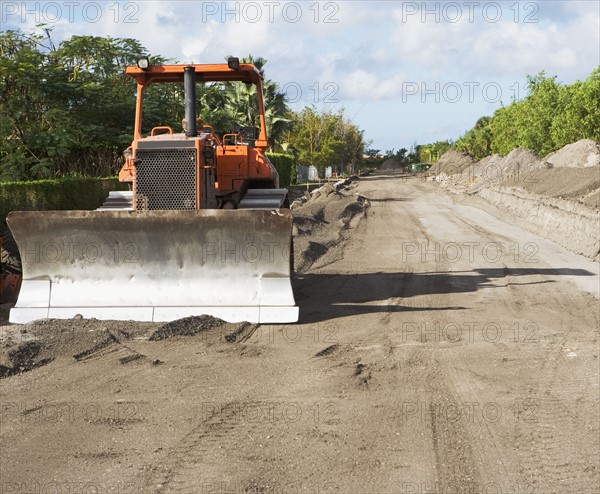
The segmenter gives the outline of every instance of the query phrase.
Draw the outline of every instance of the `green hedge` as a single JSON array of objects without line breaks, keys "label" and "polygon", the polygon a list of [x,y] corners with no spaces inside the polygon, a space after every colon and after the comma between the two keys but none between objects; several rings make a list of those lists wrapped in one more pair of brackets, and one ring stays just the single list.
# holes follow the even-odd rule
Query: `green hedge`
[{"label": "green hedge", "polygon": [[267,156],[278,172],[279,176],[280,187],[286,187],[296,183],[296,165],[294,156],[288,154],[276,153],[267,153]]},{"label": "green hedge", "polygon": [[45,180],[26,182],[10,182],[0,183],[0,218],[5,219],[9,212],[14,211],[61,210],[93,210],[100,206],[111,190],[127,190],[127,184],[119,182],[117,178],[64,178],[53,180]]}]

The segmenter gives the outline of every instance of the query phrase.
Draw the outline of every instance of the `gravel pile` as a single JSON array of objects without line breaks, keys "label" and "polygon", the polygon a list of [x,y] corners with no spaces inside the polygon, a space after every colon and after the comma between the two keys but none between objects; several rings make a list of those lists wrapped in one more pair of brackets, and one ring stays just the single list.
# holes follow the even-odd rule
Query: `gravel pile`
[{"label": "gravel pile", "polygon": [[158,341],[172,338],[178,336],[192,336],[207,331],[224,327],[226,322],[218,318],[206,315],[196,316],[188,317],[169,322],[162,325],[152,332],[148,339],[151,341]]},{"label": "gravel pile", "polygon": [[343,256],[343,248],[346,232],[356,225],[365,214],[369,205],[368,199],[360,194],[356,194],[353,189],[358,185],[358,177],[351,177],[332,184],[328,183],[293,203],[292,208],[294,212],[294,268],[296,272],[304,272],[317,263],[324,265],[335,261]]}]

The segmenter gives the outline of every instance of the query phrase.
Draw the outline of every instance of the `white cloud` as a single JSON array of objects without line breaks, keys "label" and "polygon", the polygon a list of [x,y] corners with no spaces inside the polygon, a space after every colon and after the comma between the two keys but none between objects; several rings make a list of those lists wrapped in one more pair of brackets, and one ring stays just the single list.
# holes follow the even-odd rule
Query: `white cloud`
[{"label": "white cloud", "polygon": [[400,8],[394,12],[395,28],[391,45],[398,55],[412,64],[433,72],[434,76],[462,75],[470,78],[474,74],[484,77],[493,78],[510,74],[521,77],[527,73],[533,73],[543,69],[550,73],[585,75],[598,62],[600,50],[600,17],[597,11],[589,8],[581,12],[575,11],[563,21],[555,20],[542,22],[540,18],[530,17],[535,23],[524,22],[526,12],[521,12],[518,23],[514,21],[515,12],[504,7],[501,20],[496,23],[486,21],[482,13],[474,14],[472,20],[464,15],[457,23],[424,21],[419,17],[408,17]]},{"label": "white cloud", "polygon": [[[499,22],[486,21],[480,8],[469,19],[465,2],[455,2],[463,7],[462,17],[456,22],[448,22],[454,12],[440,10],[440,23],[430,14],[423,19],[422,11],[408,16],[410,8],[422,9],[424,2],[370,1],[298,2],[302,14],[295,23],[296,8],[285,0],[278,3],[253,2],[120,0],[117,4],[120,16],[116,20],[114,2],[102,2],[102,15],[98,22],[86,22],[80,12],[71,20],[64,17],[54,24],[53,36],[55,43],[74,34],[137,38],[152,54],[199,63],[221,62],[226,55],[244,56],[250,53],[267,59],[266,73],[268,77],[283,84],[292,83],[302,91],[302,102],[319,104],[328,93],[324,87],[329,83],[340,89],[334,95],[340,106],[366,105],[378,111],[359,111],[360,127],[376,129],[381,148],[399,147],[396,135],[413,136],[407,144],[428,139],[433,135],[426,123],[436,119],[436,133],[469,122],[494,109],[487,101],[463,102],[447,106],[438,104],[422,107],[420,95],[415,95],[408,106],[402,103],[402,83],[406,81],[433,83],[476,81],[483,83],[497,81],[507,86],[543,69],[565,82],[585,78],[600,61],[600,2],[570,0],[532,3],[519,3],[519,22],[515,22],[515,2],[500,2],[502,17]],[[30,32],[41,19],[30,15],[22,23],[19,14],[10,16],[8,26]],[[385,113],[406,115],[388,135],[380,119]],[[449,2],[426,2],[427,9],[444,8]],[[27,8],[42,8],[47,2],[27,2]],[[224,7],[239,10],[237,22],[235,13],[226,14],[223,22]],[[524,23],[527,14],[538,23]],[[124,22],[127,14],[136,22]],[[315,102],[316,88],[320,97]]]},{"label": "white cloud", "polygon": [[406,78],[400,74],[386,77],[382,77],[378,74],[361,69],[350,72],[344,79],[341,85],[342,95],[350,99],[369,101],[378,101],[384,99],[388,99],[400,96],[402,92],[402,84]]}]

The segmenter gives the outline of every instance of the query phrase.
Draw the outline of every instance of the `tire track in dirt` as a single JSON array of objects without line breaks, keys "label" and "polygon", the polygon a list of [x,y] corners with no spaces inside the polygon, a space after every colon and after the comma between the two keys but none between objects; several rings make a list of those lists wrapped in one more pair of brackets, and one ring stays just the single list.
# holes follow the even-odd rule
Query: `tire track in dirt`
[{"label": "tire track in dirt", "polygon": [[[518,485],[525,490],[533,489],[537,492],[594,492],[599,484],[590,478],[598,479],[597,474],[589,470],[589,460],[578,454],[577,444],[586,442],[585,432],[581,433],[578,426],[584,423],[584,416],[573,414],[564,395],[569,386],[570,372],[550,372],[544,367],[533,375],[543,376],[535,390],[531,390],[523,399],[519,396],[513,405],[515,409],[515,427],[519,428],[516,435],[520,438],[517,448],[524,457],[521,467],[522,477],[506,474],[511,486]],[[586,310],[578,304],[566,302],[563,294],[551,286],[544,290],[536,289],[533,285],[550,283],[554,282],[559,273],[538,259],[520,266],[524,259],[509,250],[490,267],[488,276],[493,279],[498,271],[498,277],[507,280],[498,302],[505,305],[514,319],[520,330],[535,326],[526,339],[538,343],[536,349],[545,353],[548,360],[564,361],[564,352],[553,342],[548,348],[539,344],[540,336],[546,341],[553,326],[559,328],[562,324],[553,324],[552,314],[556,308],[562,307],[574,317]],[[483,228],[459,216],[451,217],[451,221],[462,224],[490,243],[499,243],[505,246],[516,245],[522,249],[522,245],[516,244],[509,238],[492,234]],[[518,277],[520,269],[526,274],[537,276],[535,280],[522,283],[511,281],[514,272]],[[488,423],[489,444],[498,444]],[[581,471],[587,469],[591,475],[584,481],[580,481]],[[482,448],[481,452],[485,457],[489,456],[489,449]],[[493,457],[486,460],[487,464],[493,465],[495,461]],[[552,391],[561,390],[562,399]],[[576,458],[571,463],[564,458]],[[564,424],[559,429],[555,424]],[[496,281],[495,286],[503,286]],[[598,427],[592,428],[596,434]],[[532,284],[531,288],[522,285]]]},{"label": "tire track in dirt", "polygon": [[[419,245],[430,240],[428,235],[422,224],[415,215],[411,214],[404,208],[397,208],[393,197],[388,195],[381,203],[381,205],[377,210],[382,217],[382,222],[388,235],[387,236],[394,244],[400,246],[400,260],[399,267],[405,274],[401,285],[393,288],[394,295],[388,301],[389,307],[400,307],[422,309],[431,307],[420,295],[426,293],[424,289],[426,281],[423,275],[405,260],[405,248],[407,240],[401,235],[402,231],[392,227],[401,223],[406,231],[419,231]],[[381,322],[384,325],[389,325],[393,313],[391,309],[385,315]],[[406,200],[410,203],[413,199],[409,196]]]},{"label": "tire track in dirt", "polygon": [[[241,439],[242,433],[239,422],[235,416],[241,405],[240,402],[234,401],[218,405],[197,424],[192,426],[179,440],[175,446],[162,453],[147,469],[148,473],[143,474],[144,488],[158,494],[167,493],[196,492],[204,487],[195,483],[198,478],[220,478],[215,472],[224,473],[223,467],[227,468],[226,458],[221,458],[222,462],[218,462],[218,456],[223,456],[230,448],[239,446],[236,441]],[[219,450],[224,451],[221,455],[217,454]],[[203,416],[207,409],[203,409]]]},{"label": "tire track in dirt", "polygon": [[[303,337],[284,339],[285,331],[235,333],[233,345],[216,332],[153,342],[136,338],[110,346],[111,355],[91,354],[82,366],[69,357],[94,345],[103,335],[78,326],[76,340],[87,334],[91,344],[70,346],[66,357],[43,369],[0,381],[1,395],[26,404],[26,417],[35,418],[40,399],[88,402],[90,395],[109,412],[117,397],[136,413],[124,417],[103,413],[93,424],[38,424],[31,429],[19,418],[2,431],[9,449],[5,459],[9,480],[58,478],[71,479],[74,472],[97,482],[118,478],[140,487],[138,492],[181,493],[369,492],[504,493],[591,492],[597,478],[597,336],[598,316],[592,313],[592,302],[553,271],[520,275],[510,254],[493,263],[452,263],[418,255],[402,262],[402,242],[471,241],[482,243],[494,240],[484,222],[479,232],[452,218],[462,214],[432,185],[390,180],[360,182],[366,196],[373,195],[372,212],[352,232],[341,256],[323,269],[316,265],[301,276],[299,304],[304,321],[296,326]],[[469,321],[502,323],[508,332],[498,341],[487,340],[477,333],[475,340],[444,338],[434,324],[462,326]],[[303,415],[297,420],[251,420],[240,415],[240,410],[257,405],[300,406]],[[473,402],[499,404],[506,413],[498,423],[455,412],[457,407]],[[537,344],[522,344],[527,330],[516,339],[508,327],[530,321],[538,323]],[[151,366],[137,358],[122,366],[116,357],[133,358],[139,353],[161,359],[165,365]],[[55,445],[51,452],[39,447],[49,438]],[[540,253],[545,262],[552,262],[551,254]],[[556,283],[526,284],[551,279]],[[528,402],[545,409],[526,408]],[[516,402],[518,423],[512,414]],[[302,488],[279,489],[291,484]]]},{"label": "tire track in dirt", "polygon": [[[598,403],[588,402],[588,407],[581,407],[582,392],[589,384],[585,378],[583,383],[565,368],[567,361],[564,345],[551,347],[535,376],[540,376],[535,385],[531,386],[524,402],[516,411],[516,442],[522,457],[520,472],[525,483],[535,486],[537,492],[574,493],[596,493],[600,483],[600,466],[590,464],[590,459],[581,449],[581,445],[589,442],[589,437],[595,437],[596,452],[599,450],[600,442],[598,435]],[[588,475],[582,479],[581,471],[586,471]],[[581,409],[587,413],[582,416]]]}]

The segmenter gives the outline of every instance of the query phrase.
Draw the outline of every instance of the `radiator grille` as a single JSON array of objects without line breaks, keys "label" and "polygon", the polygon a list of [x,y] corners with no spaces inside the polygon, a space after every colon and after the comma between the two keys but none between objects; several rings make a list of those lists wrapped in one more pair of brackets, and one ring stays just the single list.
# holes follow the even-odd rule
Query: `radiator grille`
[{"label": "radiator grille", "polygon": [[136,153],[137,164],[136,169],[136,210],[196,210],[196,149],[138,149]]}]

